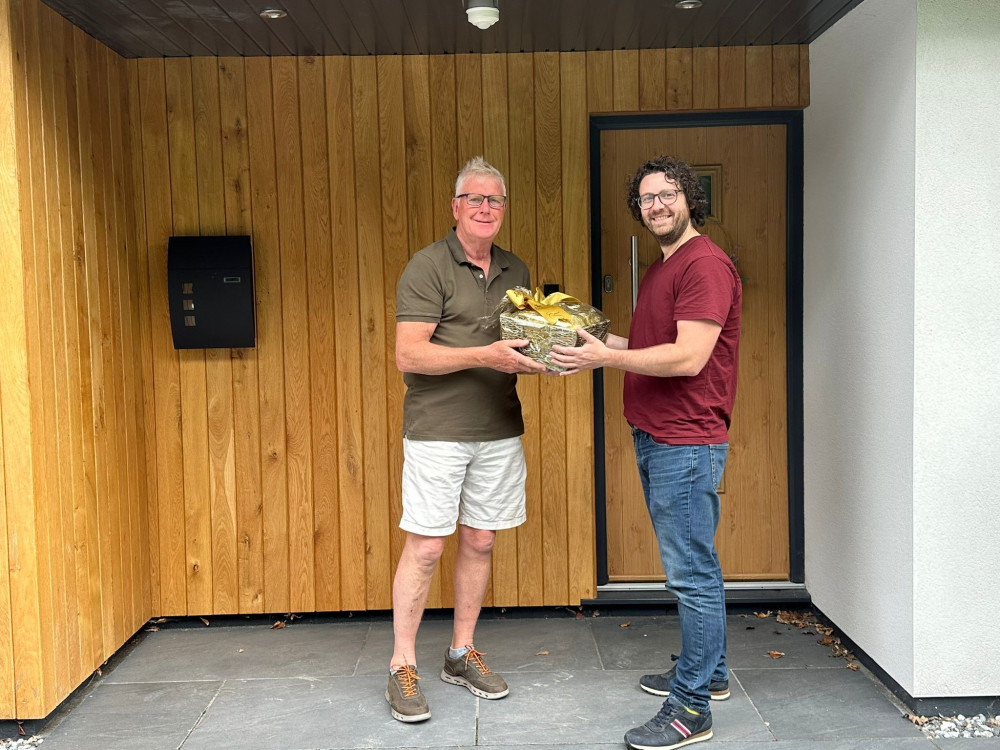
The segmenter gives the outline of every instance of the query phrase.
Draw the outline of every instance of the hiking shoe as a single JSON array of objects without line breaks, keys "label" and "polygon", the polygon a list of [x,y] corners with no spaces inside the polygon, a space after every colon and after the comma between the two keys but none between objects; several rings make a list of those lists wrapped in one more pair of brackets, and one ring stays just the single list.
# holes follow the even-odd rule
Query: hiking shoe
[{"label": "hiking shoe", "polygon": [[713,738],[711,712],[694,714],[684,707],[665,701],[659,712],[648,722],[627,732],[624,737],[626,744],[635,750],[659,750],[665,748],[677,748]]},{"label": "hiking shoe", "polygon": [[419,722],[430,718],[431,714],[426,700],[417,684],[419,679],[416,667],[405,665],[398,668],[395,673],[390,674],[385,696],[390,705],[392,716],[399,721],[407,723]]},{"label": "hiking shoe", "polygon": [[444,667],[440,676],[442,680],[448,683],[465,687],[476,696],[487,699],[499,699],[509,694],[509,689],[503,678],[489,669],[481,658],[485,655],[468,645],[468,651],[457,658],[451,658],[450,652],[446,650]]},{"label": "hiking shoe", "polygon": [[[640,678],[639,683],[641,689],[651,694],[665,697],[670,695],[670,682],[675,677],[676,665],[665,673],[644,675]],[[709,692],[711,700],[721,701],[726,700],[730,697],[729,680],[713,680],[709,684]]]}]

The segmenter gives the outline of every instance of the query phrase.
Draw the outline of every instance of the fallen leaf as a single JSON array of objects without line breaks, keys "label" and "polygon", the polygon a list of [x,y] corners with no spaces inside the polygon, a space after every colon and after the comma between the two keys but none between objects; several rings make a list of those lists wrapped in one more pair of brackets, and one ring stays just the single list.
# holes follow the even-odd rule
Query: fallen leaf
[{"label": "fallen leaf", "polygon": [[95,670],[98,675],[98,676],[102,676],[103,674],[102,670],[100,667]]},{"label": "fallen leaf", "polygon": [[772,614],[771,610],[766,612],[754,612],[757,618],[764,619],[768,617]]},{"label": "fallen leaf", "polygon": [[160,630],[160,628],[154,625],[147,628],[146,627],[147,632],[155,632]]},{"label": "fallen leaf", "polygon": [[929,717],[920,716],[911,714],[905,714],[904,717],[914,724],[918,726],[923,726],[930,721]]},{"label": "fallen leaf", "polygon": [[293,621],[297,619],[301,619],[303,616],[300,614],[291,613],[287,615],[289,620],[289,621]]},{"label": "fallen leaf", "polygon": [[831,635],[835,630],[831,627],[827,627],[819,625],[815,625],[817,632],[821,633],[825,635]]},{"label": "fallen leaf", "polygon": [[209,620],[203,617],[198,618],[201,620],[206,627],[211,625],[210,624]]},{"label": "fallen leaf", "polygon": [[847,665],[847,668],[852,670],[853,671],[858,671],[859,669],[859,665],[855,663],[851,663]]},{"label": "fallen leaf", "polygon": [[535,654],[537,655],[549,655],[549,651],[545,650],[546,651],[540,651]]},{"label": "fallen leaf", "polygon": [[630,627],[631,623],[630,621],[626,621],[626,622],[621,623],[620,622],[619,627],[624,628]]},{"label": "fallen leaf", "polygon": [[158,624],[168,621],[166,617],[162,617],[151,621]]},{"label": "fallen leaf", "polygon": [[820,645],[829,646],[833,646],[839,643],[839,638],[831,635],[826,635],[817,641]]},{"label": "fallen leaf", "polygon": [[812,635],[816,634],[812,631],[807,629],[805,630],[801,630],[802,634],[808,635]]},{"label": "fallen leaf", "polygon": [[239,650],[238,648],[238,653],[243,653],[244,651],[244,649],[240,648]]},{"label": "fallen leaf", "polygon": [[779,651],[770,650],[766,653],[773,659],[778,659],[784,657],[785,655],[784,653]]},{"label": "fallen leaf", "polygon": [[276,621],[271,627],[270,629],[282,629],[286,627],[287,623],[284,621]]},{"label": "fallen leaf", "polygon": [[18,731],[19,735],[25,735],[26,733],[20,721],[18,723]]},{"label": "fallen leaf", "polygon": [[794,612],[787,611],[779,611],[776,617],[777,622],[784,624],[793,624],[797,621],[797,617]]}]

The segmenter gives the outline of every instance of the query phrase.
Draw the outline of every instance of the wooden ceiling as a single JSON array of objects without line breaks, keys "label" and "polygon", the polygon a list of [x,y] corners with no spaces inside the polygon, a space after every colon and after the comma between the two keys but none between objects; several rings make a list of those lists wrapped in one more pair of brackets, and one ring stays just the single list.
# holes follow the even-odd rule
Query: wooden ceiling
[{"label": "wooden ceiling", "polygon": [[[675,8],[675,0],[499,0],[500,21],[484,32],[467,22],[462,0],[198,0],[42,0],[66,19],[126,57],[418,54],[596,50],[809,43],[862,0],[704,0],[701,8],[690,10]],[[281,7],[288,17],[267,22],[258,13],[265,7]]]}]

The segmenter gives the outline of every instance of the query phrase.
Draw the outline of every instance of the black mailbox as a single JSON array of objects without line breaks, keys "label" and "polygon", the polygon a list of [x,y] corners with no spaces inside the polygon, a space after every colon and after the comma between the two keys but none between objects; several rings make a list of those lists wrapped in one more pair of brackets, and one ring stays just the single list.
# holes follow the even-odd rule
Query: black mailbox
[{"label": "black mailbox", "polygon": [[168,239],[168,294],[173,341],[175,349],[222,348],[249,348],[255,346],[255,306],[252,245],[250,236],[175,236]]}]

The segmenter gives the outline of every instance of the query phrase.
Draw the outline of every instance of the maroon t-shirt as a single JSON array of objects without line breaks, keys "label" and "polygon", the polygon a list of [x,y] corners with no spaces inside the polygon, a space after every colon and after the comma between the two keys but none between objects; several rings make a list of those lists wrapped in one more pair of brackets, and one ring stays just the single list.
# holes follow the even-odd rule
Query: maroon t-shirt
[{"label": "maroon t-shirt", "polygon": [[712,444],[726,442],[736,390],[742,292],[738,272],[726,254],[706,236],[699,235],[678,248],[666,261],[655,261],[647,271],[640,286],[629,335],[629,349],[638,349],[677,341],[677,320],[711,320],[723,326],[720,336],[706,365],[698,375],[689,377],[657,377],[626,372],[624,383],[624,411],[626,419],[661,442],[673,444]]}]

